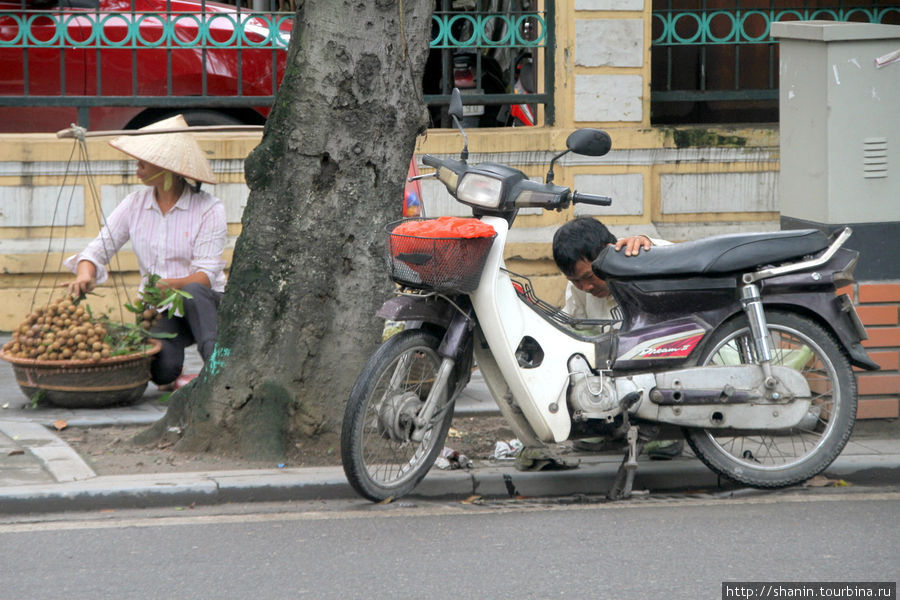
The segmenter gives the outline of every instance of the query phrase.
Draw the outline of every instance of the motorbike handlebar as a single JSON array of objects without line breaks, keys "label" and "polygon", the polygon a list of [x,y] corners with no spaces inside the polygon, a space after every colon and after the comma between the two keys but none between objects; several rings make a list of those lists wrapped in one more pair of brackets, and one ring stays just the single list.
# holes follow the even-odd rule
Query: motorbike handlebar
[{"label": "motorbike handlebar", "polygon": [[421,159],[423,164],[427,166],[435,168],[441,165],[442,163],[438,157],[427,154],[424,154]]},{"label": "motorbike handlebar", "polygon": [[579,203],[603,206],[610,206],[612,202],[611,197],[575,192],[573,191],[570,197],[573,204]]}]

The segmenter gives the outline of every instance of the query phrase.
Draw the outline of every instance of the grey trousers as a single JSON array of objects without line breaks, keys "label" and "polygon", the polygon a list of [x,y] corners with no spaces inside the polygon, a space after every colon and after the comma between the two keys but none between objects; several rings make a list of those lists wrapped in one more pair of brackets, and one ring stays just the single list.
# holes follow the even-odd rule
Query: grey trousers
[{"label": "grey trousers", "polygon": [[152,332],[176,333],[176,338],[161,339],[162,349],[151,362],[151,380],[158,385],[164,385],[173,382],[182,372],[185,348],[195,343],[204,363],[208,360],[213,352],[217,330],[217,310],[223,293],[214,291],[208,287],[200,284],[189,284],[182,289],[193,297],[184,301],[184,316],[170,318],[164,315],[152,328]]}]

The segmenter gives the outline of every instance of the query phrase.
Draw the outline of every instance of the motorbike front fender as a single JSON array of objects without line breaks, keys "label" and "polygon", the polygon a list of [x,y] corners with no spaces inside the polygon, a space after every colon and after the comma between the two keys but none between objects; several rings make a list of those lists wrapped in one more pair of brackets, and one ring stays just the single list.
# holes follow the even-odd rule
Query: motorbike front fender
[{"label": "motorbike front fender", "polygon": [[454,305],[447,298],[428,296],[397,296],[386,301],[376,314],[385,319],[410,323],[407,327],[420,327],[424,324],[436,326],[444,333],[438,352],[440,356],[471,364],[471,347],[472,329],[470,325],[474,317],[471,313],[471,307],[467,311],[462,308],[470,305],[465,298],[459,298],[459,304]]},{"label": "motorbike front fender", "polygon": [[432,296],[395,296],[386,301],[377,312],[377,316],[388,320],[399,321],[416,321],[434,324],[444,329],[448,328],[453,318],[455,310],[446,300]]}]

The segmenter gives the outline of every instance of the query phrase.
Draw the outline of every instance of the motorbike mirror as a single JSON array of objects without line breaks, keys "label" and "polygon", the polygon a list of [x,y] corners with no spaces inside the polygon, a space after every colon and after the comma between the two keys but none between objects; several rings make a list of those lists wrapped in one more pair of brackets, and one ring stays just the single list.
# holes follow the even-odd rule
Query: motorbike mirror
[{"label": "motorbike mirror", "polygon": [[463,106],[461,94],[458,88],[454,88],[451,94],[451,98],[449,108],[449,115],[458,119],[462,119],[463,115]]},{"label": "motorbike mirror", "polygon": [[597,129],[586,128],[577,130],[568,137],[566,143],[568,149],[577,154],[592,156],[602,156],[606,154],[610,151],[612,144],[610,136],[605,131]]},{"label": "motorbike mirror", "polygon": [[554,178],[554,173],[553,168],[556,161],[569,152],[590,156],[602,156],[608,153],[611,148],[612,144],[610,136],[605,131],[597,129],[586,128],[574,131],[566,140],[567,150],[553,157],[550,164],[546,179],[546,183],[552,183]]},{"label": "motorbike mirror", "polygon": [[463,115],[463,106],[461,94],[458,88],[454,88],[451,94],[451,98],[449,108],[449,114],[464,140],[464,146],[460,154],[460,158],[462,162],[466,162],[468,157],[468,140],[461,122]]}]

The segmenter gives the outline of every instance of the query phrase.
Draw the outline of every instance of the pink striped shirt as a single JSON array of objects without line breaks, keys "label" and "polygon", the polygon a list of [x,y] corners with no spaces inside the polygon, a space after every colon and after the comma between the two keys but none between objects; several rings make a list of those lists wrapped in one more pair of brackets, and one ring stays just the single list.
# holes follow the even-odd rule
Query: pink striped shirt
[{"label": "pink striped shirt", "polygon": [[164,278],[180,278],[199,272],[206,274],[214,291],[224,291],[226,278],[224,272],[225,262],[222,257],[226,241],[227,226],[224,206],[217,198],[203,191],[194,192],[186,188],[173,208],[163,215],[154,197],[152,187],[145,187],[126,196],[107,219],[106,225],[84,251],[67,259],[64,265],[74,272],[80,260],[90,260],[97,268],[97,283],[103,283],[108,277],[106,266],[114,254],[130,239],[144,281],[149,273],[157,274]]}]

